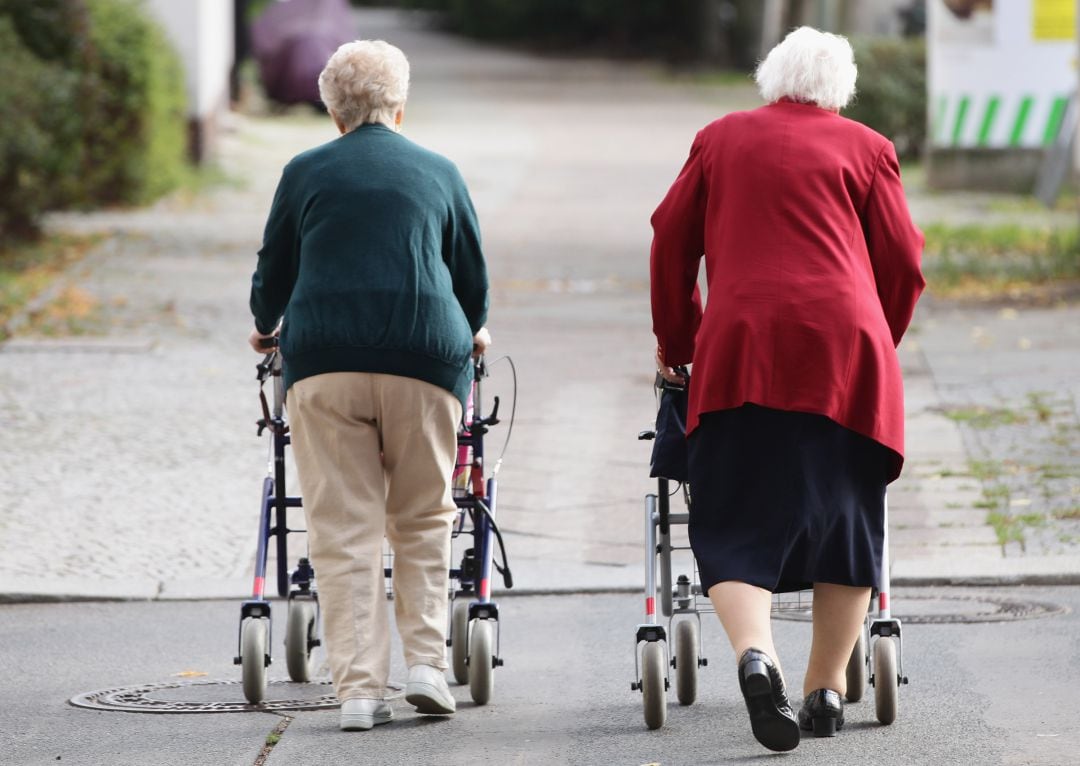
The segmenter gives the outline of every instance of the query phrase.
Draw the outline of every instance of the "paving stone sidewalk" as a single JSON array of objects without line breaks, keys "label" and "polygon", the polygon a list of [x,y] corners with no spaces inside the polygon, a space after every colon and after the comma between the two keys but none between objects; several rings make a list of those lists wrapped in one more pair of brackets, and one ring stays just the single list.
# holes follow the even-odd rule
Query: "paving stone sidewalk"
[{"label": "paving stone sidewalk", "polygon": [[[512,354],[518,371],[517,418],[503,470],[499,513],[522,590],[628,588],[642,579],[641,499],[648,490],[647,447],[634,440],[654,411],[647,288],[648,216],[680,167],[695,130],[724,111],[757,104],[750,88],[704,88],[673,83],[654,71],[636,66],[544,59],[480,47],[428,31],[407,16],[370,10],[360,14],[364,34],[398,42],[412,57],[414,82],[406,128],[412,138],[455,159],[467,177],[479,211],[493,278],[493,356]],[[277,118],[235,116],[223,136],[222,165],[231,182],[200,197],[175,197],[145,210],[55,216],[54,230],[103,233],[106,238],[53,289],[74,286],[96,301],[96,334],[51,338],[25,333],[0,348],[0,498],[0,590],[5,598],[243,596],[254,552],[258,489],[266,464],[265,444],[253,433],[258,408],[248,334],[247,291],[266,210],[283,163],[296,152],[334,136],[328,120],[304,112]],[[908,383],[908,472],[891,490],[894,575],[909,582],[1026,578],[1047,581],[1079,577],[1076,380],[1080,379],[1080,310],[1070,306],[1036,310],[966,309],[925,301],[900,352]],[[509,367],[497,362],[488,392],[511,397]],[[938,207],[912,205],[925,223]],[[1007,515],[994,528],[986,519],[994,511]]]}]

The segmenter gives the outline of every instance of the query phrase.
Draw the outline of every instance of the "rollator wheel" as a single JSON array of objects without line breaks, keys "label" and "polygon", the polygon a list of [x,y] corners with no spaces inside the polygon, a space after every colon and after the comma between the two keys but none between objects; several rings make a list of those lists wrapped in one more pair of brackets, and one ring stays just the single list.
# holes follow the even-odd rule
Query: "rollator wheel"
[{"label": "rollator wheel", "polygon": [[666,691],[665,658],[664,648],[659,640],[646,643],[642,652],[642,687],[644,714],[645,723],[649,729],[656,729],[662,727],[666,720]]},{"label": "rollator wheel", "polygon": [[468,651],[468,603],[467,598],[453,601],[451,632],[451,648],[453,677],[457,683],[463,685],[469,683],[469,672],[467,663]]},{"label": "rollator wheel", "polygon": [[887,725],[892,723],[896,719],[898,702],[898,688],[897,653],[896,644],[891,638],[881,637],[873,644],[873,666],[875,693],[875,708],[876,716],[880,723]]},{"label": "rollator wheel", "polygon": [[675,653],[676,685],[677,697],[681,705],[687,706],[693,704],[696,699],[699,649],[699,631],[696,619],[679,621],[676,625],[675,634]]},{"label": "rollator wheel", "polygon": [[492,697],[494,677],[493,669],[494,659],[493,622],[489,620],[474,620],[469,638],[468,679],[472,700],[479,705],[487,704]]},{"label": "rollator wheel", "polygon": [[268,636],[268,620],[261,618],[249,618],[244,621],[242,630],[241,647],[242,684],[245,697],[249,703],[256,705],[261,704],[265,697]]},{"label": "rollator wheel", "polygon": [[866,628],[860,628],[859,636],[854,646],[846,668],[846,675],[847,691],[845,697],[848,702],[857,702],[862,699],[867,681]]},{"label": "rollator wheel", "polygon": [[309,600],[294,598],[289,601],[285,646],[286,662],[290,679],[295,682],[310,683],[312,672],[312,654],[309,643],[316,638],[316,622],[314,605]]}]

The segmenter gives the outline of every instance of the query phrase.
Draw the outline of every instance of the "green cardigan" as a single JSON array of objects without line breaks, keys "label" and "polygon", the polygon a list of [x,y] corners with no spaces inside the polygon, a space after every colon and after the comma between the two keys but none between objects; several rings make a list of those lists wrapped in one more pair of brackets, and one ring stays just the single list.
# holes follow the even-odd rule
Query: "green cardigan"
[{"label": "green cardigan", "polygon": [[485,324],[488,305],[488,281],[475,211],[460,173],[448,159],[422,148],[382,124],[365,124],[333,141],[298,155],[285,168],[270,211],[252,283],[250,305],[258,332],[270,333],[284,315],[280,341],[286,388],[301,379],[320,374],[345,371],[382,373],[424,380],[453,392],[464,404],[472,379],[472,337]]}]

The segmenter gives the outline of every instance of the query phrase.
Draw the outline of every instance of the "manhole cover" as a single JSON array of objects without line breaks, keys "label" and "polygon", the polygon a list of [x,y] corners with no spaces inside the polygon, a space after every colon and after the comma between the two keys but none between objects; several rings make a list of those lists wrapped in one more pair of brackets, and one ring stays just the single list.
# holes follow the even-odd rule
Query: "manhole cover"
[{"label": "manhole cover", "polygon": [[[70,700],[70,704],[79,707],[101,710],[149,713],[184,713],[259,712],[285,710],[310,710],[336,708],[340,704],[327,681],[304,684],[281,680],[268,682],[264,703],[254,706],[244,699],[240,682],[235,680],[201,680],[159,683],[100,690],[77,695]],[[401,696],[404,687],[393,683],[388,686],[386,697],[392,699]]]},{"label": "manhole cover", "polygon": [[[903,622],[911,624],[936,624],[959,623],[1001,622],[1049,617],[1067,612],[1067,608],[1057,604],[988,595],[950,595],[906,594],[894,599],[892,613]],[[774,613],[780,619],[811,621],[812,613],[809,606],[793,609],[787,608]]]}]

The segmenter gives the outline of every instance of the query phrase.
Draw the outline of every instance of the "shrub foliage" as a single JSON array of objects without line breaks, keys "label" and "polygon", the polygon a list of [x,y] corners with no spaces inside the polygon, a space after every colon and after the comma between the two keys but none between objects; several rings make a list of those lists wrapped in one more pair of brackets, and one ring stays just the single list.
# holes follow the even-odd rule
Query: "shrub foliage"
[{"label": "shrub foliage", "polygon": [[857,91],[854,101],[844,112],[846,116],[864,123],[893,140],[900,158],[912,159],[920,157],[926,142],[927,128],[926,51],[924,38],[875,38],[852,41],[858,68]]},{"label": "shrub foliage", "polygon": [[149,19],[138,0],[0,0],[0,86],[0,242],[33,236],[43,211],[67,206],[90,207],[104,204],[145,202],[172,188],[182,176],[185,161],[186,131],[184,83],[180,62],[159,28]]},{"label": "shrub foliage", "polygon": [[397,0],[401,5],[441,11],[449,28],[467,35],[487,39],[511,40],[546,47],[571,47],[594,46],[611,53],[637,55],[659,55],[675,61],[692,59],[698,55],[700,22],[702,17],[702,0],[640,0],[630,3],[619,0]]}]

